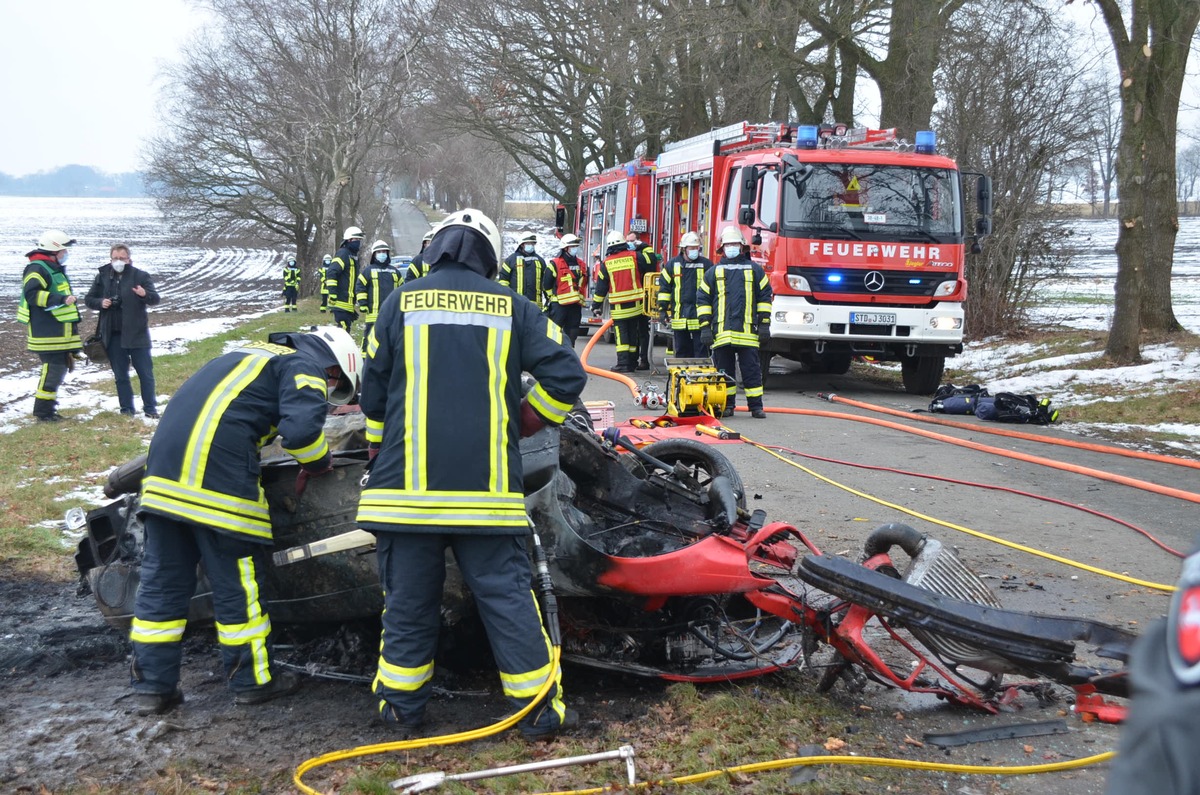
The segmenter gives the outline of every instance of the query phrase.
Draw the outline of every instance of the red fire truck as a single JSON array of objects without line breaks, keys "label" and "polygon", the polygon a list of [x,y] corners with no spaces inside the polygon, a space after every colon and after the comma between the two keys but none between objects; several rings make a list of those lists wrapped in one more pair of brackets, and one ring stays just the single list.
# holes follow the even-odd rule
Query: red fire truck
[{"label": "red fire truck", "polygon": [[[906,392],[929,395],[940,384],[946,358],[963,351],[964,245],[990,234],[991,184],[989,177],[975,173],[978,218],[973,236],[965,230],[963,176],[952,159],[937,154],[933,132],[918,132],[915,147],[897,140],[893,130],[741,123],[666,146],[654,167],[606,171],[609,189],[644,194],[648,180],[655,186],[649,228],[650,241],[665,258],[674,255],[683,232],[696,229],[707,241],[706,251],[716,253],[721,229],[736,224],[751,242],[751,256],[770,275],[774,296],[770,340],[764,347],[764,370],[774,354],[798,361],[820,372],[845,373],[855,355],[900,363]],[[592,222],[583,212],[585,190],[580,189],[580,237]]]}]

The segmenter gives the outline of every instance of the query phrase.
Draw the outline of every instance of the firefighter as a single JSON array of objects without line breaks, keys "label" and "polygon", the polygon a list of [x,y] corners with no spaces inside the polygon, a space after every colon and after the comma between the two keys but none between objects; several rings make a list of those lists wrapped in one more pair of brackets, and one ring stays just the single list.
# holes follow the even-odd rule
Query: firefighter
[{"label": "firefighter", "polygon": [[665,327],[668,323],[673,331],[675,356],[686,358],[701,357],[707,358],[710,354],[708,347],[701,341],[700,324],[697,314],[697,290],[699,282],[713,263],[701,253],[701,237],[695,232],[688,232],[681,237],[679,254],[667,262],[660,274],[658,296],[661,322]]},{"label": "firefighter", "polygon": [[401,274],[392,266],[389,243],[378,239],[372,246],[368,263],[361,271],[358,277],[355,297],[358,311],[363,315],[365,323],[363,346],[364,351],[380,307],[389,294],[401,283]]},{"label": "firefighter", "polygon": [[539,309],[545,309],[550,303],[549,295],[544,286],[546,274],[550,267],[542,257],[536,253],[537,235],[531,231],[521,235],[518,247],[500,266],[499,281],[535,303]]},{"label": "firefighter", "polygon": [[637,324],[643,316],[644,295],[640,285],[638,256],[629,247],[620,233],[614,230],[606,238],[606,256],[598,267],[595,287],[592,298],[592,313],[596,318],[601,315],[603,299],[608,298],[616,342],[617,360],[612,372],[634,372],[637,362]]},{"label": "firefighter", "polygon": [[[762,370],[758,351],[760,339],[768,336],[772,295],[769,280],[760,265],[750,260],[743,234],[737,226],[726,226],[721,235],[723,255],[718,263],[705,272],[697,292],[697,311],[703,343],[711,348],[714,365],[732,379],[735,375],[735,363],[741,373],[741,382],[752,418],[764,419]],[[736,387],[723,415],[732,416],[736,399]]]},{"label": "firefighter", "polygon": [[354,301],[354,292],[357,278],[358,262],[357,256],[364,235],[361,229],[352,225],[345,230],[342,244],[327,267],[326,285],[329,295],[329,305],[332,310],[336,324],[348,332],[357,318]]},{"label": "firefighter", "polygon": [[79,309],[65,270],[69,247],[77,242],[61,230],[47,230],[40,236],[35,249],[27,253],[28,262],[24,270],[17,319],[27,325],[27,349],[38,355],[41,365],[39,380],[34,396],[33,414],[39,421],[56,422],[65,418],[57,412],[57,391],[67,372],[73,368],[76,355],[83,348],[78,328],[80,317]]},{"label": "firefighter", "polygon": [[319,286],[320,304],[319,313],[328,313],[329,309],[328,305],[329,295],[327,281],[329,269],[332,261],[332,255],[324,255],[322,265],[317,269],[316,274],[317,282]]},{"label": "firefighter", "polygon": [[297,301],[301,279],[301,271],[294,256],[289,256],[284,269],[284,287],[282,293],[284,300],[284,312],[298,312]]},{"label": "firefighter", "polygon": [[[423,724],[438,637],[446,548],[452,549],[464,579],[474,595],[499,669],[503,692],[515,706],[524,708],[547,680],[554,682],[547,697],[517,724],[526,739],[545,739],[578,720],[563,704],[559,669],[552,666],[551,649],[533,593],[526,542],[530,524],[525,512],[519,439],[548,424],[562,423],[587,381],[578,357],[564,345],[562,331],[531,302],[494,281],[502,245],[500,231],[481,211],[469,209],[450,215],[437,230],[426,254],[430,274],[398,289],[382,308],[368,345],[361,400],[372,461],[368,483],[360,495],[357,525],[377,534],[377,557],[385,599],[381,652],[374,687],[382,720],[407,735]],[[538,382],[522,400],[522,370],[531,373]]]},{"label": "firefighter", "polygon": [[211,360],[185,382],[173,396],[149,445],[139,508],[144,518],[144,554],[130,635],[133,650],[131,676],[136,710],[140,715],[161,714],[183,702],[180,675],[183,636],[200,562],[212,587],[216,632],[227,680],[237,705],[257,704],[295,691],[297,676],[272,669],[269,648],[271,625],[262,601],[260,568],[268,561],[273,529],[260,478],[260,448],[278,434],[285,450],[301,464],[295,492],[300,496],[310,477],[332,471],[332,457],[323,429],[328,403],[345,404],[355,395],[361,370],[359,350],[347,333],[338,327],[320,327],[309,333],[272,333],[268,343],[249,344]]},{"label": "firefighter", "polygon": [[[660,258],[650,245],[641,241],[636,233],[630,232],[626,237],[626,244],[629,250],[636,253],[638,270],[639,286],[643,285],[645,275],[658,272]],[[645,311],[635,322],[637,359],[634,370],[650,370],[649,351],[651,336],[649,311],[655,307],[645,307]]]},{"label": "firefighter", "polygon": [[427,275],[428,269],[424,261],[424,252],[432,238],[436,230],[432,229],[423,236],[420,251],[412,259],[407,268],[402,275],[402,282],[406,282]]},{"label": "firefighter", "polygon": [[578,259],[581,241],[577,235],[567,234],[560,239],[560,255],[550,260],[553,267],[546,270],[544,290],[551,297],[548,312],[551,319],[560,326],[573,348],[580,331],[585,280],[587,276],[585,265]]}]

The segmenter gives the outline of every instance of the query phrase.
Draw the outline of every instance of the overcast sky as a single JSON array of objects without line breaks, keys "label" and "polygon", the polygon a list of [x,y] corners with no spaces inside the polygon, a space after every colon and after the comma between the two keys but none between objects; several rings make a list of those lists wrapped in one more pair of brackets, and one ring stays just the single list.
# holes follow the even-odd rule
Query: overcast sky
[{"label": "overcast sky", "polygon": [[71,164],[90,165],[111,173],[138,170],[143,137],[157,126],[156,100],[160,86],[157,79],[161,64],[177,60],[181,48],[206,17],[187,0],[0,0],[0,29],[4,34],[0,52],[0,106],[3,110],[0,132],[0,171],[15,177]]}]

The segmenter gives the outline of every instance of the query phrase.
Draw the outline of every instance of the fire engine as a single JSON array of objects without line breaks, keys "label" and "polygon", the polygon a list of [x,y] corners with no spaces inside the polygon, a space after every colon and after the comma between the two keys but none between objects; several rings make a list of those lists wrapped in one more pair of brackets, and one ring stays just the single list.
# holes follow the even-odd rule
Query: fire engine
[{"label": "fire engine", "polygon": [[964,248],[969,239],[977,243],[991,231],[991,180],[974,173],[977,217],[973,236],[965,230],[963,174],[952,159],[938,154],[933,131],[918,132],[913,146],[897,139],[894,130],[742,122],[669,145],[652,165],[645,161],[609,170],[586,181],[580,191],[578,234],[589,243],[603,240],[603,233],[624,221],[629,231],[645,231],[651,244],[666,258],[677,252],[679,238],[688,230],[700,232],[708,252],[717,253],[720,232],[728,225],[738,225],[751,243],[751,256],[769,274],[774,295],[770,339],[763,347],[764,373],[773,355],[785,356],[819,372],[846,373],[855,355],[899,362],[907,393],[931,394],[941,381],[946,358],[962,352],[965,297]]}]

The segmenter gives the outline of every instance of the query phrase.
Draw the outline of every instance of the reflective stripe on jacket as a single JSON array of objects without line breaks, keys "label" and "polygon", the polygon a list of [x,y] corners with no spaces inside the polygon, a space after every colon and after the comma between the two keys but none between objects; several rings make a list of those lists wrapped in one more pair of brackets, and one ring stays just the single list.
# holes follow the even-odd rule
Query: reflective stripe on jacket
[{"label": "reflective stripe on jacket", "polygon": [[540,255],[525,255],[518,252],[509,256],[500,266],[498,279],[501,283],[506,284],[514,291],[532,301],[540,308],[544,308],[550,301],[547,291],[544,286],[545,276],[550,267]]},{"label": "reflective stripe on jacket", "polygon": [[711,322],[713,327],[713,347],[732,345],[757,347],[759,343],[757,331],[758,325],[769,325],[772,295],[769,279],[761,267],[744,256],[731,260],[723,257],[718,264],[706,271],[697,291],[697,313],[702,325]]},{"label": "reflective stripe on jacket", "polygon": [[664,266],[659,277],[659,299],[660,308],[668,310],[671,314],[671,328],[678,330],[697,330],[700,326],[697,311],[697,293],[698,285],[708,268],[713,267],[713,262],[702,256],[690,261],[682,254],[668,261]]},{"label": "reflective stripe on jacket", "polygon": [[365,322],[372,323],[376,321],[380,307],[389,294],[401,283],[401,274],[389,265],[381,265],[372,261],[358,276],[355,298],[358,309],[364,316]]},{"label": "reflective stripe on jacket", "polygon": [[550,296],[550,301],[563,306],[579,304],[582,300],[585,271],[583,265],[578,259],[564,254],[550,260],[552,267],[547,269],[546,279],[551,286],[546,289]]},{"label": "reflective stripe on jacket", "polygon": [[594,304],[607,297],[611,307],[611,317],[619,319],[642,314],[644,293],[640,283],[637,251],[623,250],[607,256],[599,267],[593,299]]},{"label": "reflective stripe on jacket", "polygon": [[299,267],[295,266],[285,266],[284,271],[284,287],[294,287],[298,288],[301,282],[301,271]]},{"label": "reflective stripe on jacket", "polygon": [[357,275],[357,258],[344,246],[338,250],[332,261],[327,267],[326,285],[329,297],[328,304],[331,308],[355,313],[354,292]]},{"label": "reflective stripe on jacket", "polygon": [[82,343],[78,329],[80,315],[77,303],[67,304],[64,300],[73,293],[64,269],[52,256],[38,252],[31,256],[24,271],[22,285],[22,293],[16,318],[27,325],[27,349],[33,352],[71,351],[81,349]]}]

